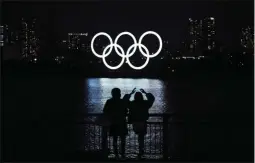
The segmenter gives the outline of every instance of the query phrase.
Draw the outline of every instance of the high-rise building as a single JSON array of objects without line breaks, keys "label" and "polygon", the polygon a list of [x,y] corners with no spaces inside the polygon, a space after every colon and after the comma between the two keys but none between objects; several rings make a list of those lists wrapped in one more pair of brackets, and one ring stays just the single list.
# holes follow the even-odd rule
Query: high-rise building
[{"label": "high-rise building", "polygon": [[241,41],[240,39],[241,43],[241,46],[245,48],[246,49],[253,49],[254,47],[254,32],[252,28],[248,27],[246,28],[242,28],[241,35]]},{"label": "high-rise building", "polygon": [[1,47],[4,46],[4,26],[0,26],[0,45]]},{"label": "high-rise building", "polygon": [[36,36],[36,21],[35,17],[32,21],[30,32],[30,41],[29,39],[30,43],[29,50],[30,55],[34,56],[33,57],[33,58],[37,58],[37,52],[39,47],[38,44],[38,40]]},{"label": "high-rise building", "polygon": [[21,25],[21,53],[23,58],[28,58],[29,54],[28,52],[30,51],[28,51],[29,45],[29,32],[28,25],[24,18],[22,18]]},{"label": "high-rise building", "polygon": [[213,50],[215,47],[215,34],[216,36],[215,27],[215,18],[213,17],[208,17],[203,20],[203,49],[206,50]]},{"label": "high-rise building", "polygon": [[1,27],[1,34],[2,36],[1,41],[4,41],[2,42],[1,43],[1,44],[6,45],[11,44],[13,40],[12,39],[13,32],[11,32],[8,25],[6,24],[2,26]]},{"label": "high-rise building", "polygon": [[193,52],[194,52],[199,48],[202,37],[202,21],[196,20],[192,20],[194,19],[189,18],[189,28],[188,26],[189,33],[188,42],[190,51]]},{"label": "high-rise building", "polygon": [[82,37],[87,36],[88,36],[88,33],[68,33],[68,49],[73,50],[80,51],[82,47],[82,41],[84,38]]},{"label": "high-rise building", "polygon": [[215,27],[215,18],[213,17],[206,17],[205,19],[201,20],[195,20],[191,18],[189,18],[188,32],[188,36],[186,40],[187,47],[186,47],[191,55],[195,55],[193,54],[200,55],[198,54],[204,51],[210,51],[214,49],[216,45],[215,44],[215,34],[216,36]]},{"label": "high-rise building", "polygon": [[15,40],[16,42],[19,41],[20,37],[20,34],[17,30],[15,33]]},{"label": "high-rise building", "polygon": [[31,25],[29,28],[28,22],[23,17],[21,22],[22,26],[21,33],[21,49],[22,57],[25,59],[32,61],[37,60],[37,53],[39,48],[38,43],[38,39],[36,36],[36,19],[33,19],[31,23]]},{"label": "high-rise building", "polygon": [[10,38],[9,27],[8,25],[4,25],[3,34],[4,32],[4,43],[7,44],[10,42]]},{"label": "high-rise building", "polygon": [[13,31],[15,30],[11,30],[7,24],[4,25],[0,27],[2,29],[0,29],[1,31],[0,32],[2,36],[0,36],[1,38],[1,42],[2,40],[1,44],[6,45],[4,46],[9,45],[16,44],[14,43],[19,40],[16,39],[16,35],[19,33],[15,32]]}]

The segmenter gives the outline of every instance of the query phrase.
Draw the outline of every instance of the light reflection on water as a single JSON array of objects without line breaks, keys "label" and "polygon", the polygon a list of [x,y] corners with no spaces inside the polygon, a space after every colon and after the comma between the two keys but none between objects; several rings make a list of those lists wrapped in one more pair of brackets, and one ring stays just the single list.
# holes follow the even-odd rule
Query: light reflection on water
[{"label": "light reflection on water", "polygon": [[[152,107],[149,111],[151,113],[162,113],[166,111],[167,109],[167,101],[165,98],[165,84],[163,81],[155,79],[125,79],[119,78],[115,79],[107,78],[89,78],[91,79],[86,79],[85,84],[85,88],[87,93],[87,97],[85,99],[85,107],[89,113],[98,113],[102,112],[102,110],[107,99],[111,98],[111,90],[115,87],[117,87],[121,89],[122,98],[125,94],[126,94],[131,92],[135,86],[138,90],[139,89],[143,88],[146,92],[151,93],[155,96],[155,101]],[[131,99],[132,101],[134,97],[132,95]]]}]

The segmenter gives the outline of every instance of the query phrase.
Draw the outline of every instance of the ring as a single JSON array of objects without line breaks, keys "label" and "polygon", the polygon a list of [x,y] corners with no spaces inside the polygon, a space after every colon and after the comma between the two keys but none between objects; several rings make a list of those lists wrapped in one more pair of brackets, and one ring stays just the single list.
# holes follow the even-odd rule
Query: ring
[{"label": "ring", "polygon": [[[126,63],[132,68],[136,70],[140,70],[144,68],[148,65],[149,61],[149,59],[155,57],[159,54],[162,49],[162,40],[159,34],[153,31],[148,31],[142,34],[139,39],[138,44],[134,35],[129,32],[125,31],[125,32],[120,33],[115,39],[113,43],[112,39],[108,33],[102,32],[97,33],[92,39],[91,42],[91,48],[92,52],[95,56],[103,59],[103,62],[106,67],[110,69],[115,70],[121,67],[124,63],[125,62]],[[155,52],[157,53],[152,53],[152,55],[150,55],[149,51],[146,46],[142,44],[142,41],[144,37],[149,34],[151,34],[156,36],[159,41],[159,49]],[[103,54],[101,55],[96,52],[94,48],[94,42],[97,37],[101,35],[107,37],[111,43],[103,50]],[[146,57],[146,61],[145,62],[142,66],[135,66],[130,62],[129,57],[133,56],[137,48],[137,47],[142,55]],[[124,35],[127,35],[131,37],[134,42],[128,49],[126,53],[125,53],[123,48],[117,43],[119,38]],[[112,53],[113,47],[116,52],[122,59],[120,63],[116,66],[111,66],[107,63],[105,58],[110,55],[111,51]]]}]

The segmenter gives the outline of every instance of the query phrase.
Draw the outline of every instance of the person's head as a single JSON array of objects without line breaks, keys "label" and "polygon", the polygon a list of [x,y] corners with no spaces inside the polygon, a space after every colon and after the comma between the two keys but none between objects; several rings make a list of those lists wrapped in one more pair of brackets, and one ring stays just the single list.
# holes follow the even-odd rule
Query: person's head
[{"label": "person's head", "polygon": [[134,98],[135,101],[143,101],[143,99],[144,101],[143,96],[141,92],[136,92]]},{"label": "person's head", "polygon": [[113,88],[111,92],[113,98],[118,99],[121,97],[121,90],[118,88]]}]

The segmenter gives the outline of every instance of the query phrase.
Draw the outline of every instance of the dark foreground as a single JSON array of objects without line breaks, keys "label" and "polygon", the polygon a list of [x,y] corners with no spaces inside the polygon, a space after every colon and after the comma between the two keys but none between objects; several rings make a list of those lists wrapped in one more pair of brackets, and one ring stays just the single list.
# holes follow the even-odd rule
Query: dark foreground
[{"label": "dark foreground", "polygon": [[[84,134],[77,126],[77,122],[82,121],[84,89],[84,81],[81,77],[62,75],[45,75],[28,76],[5,74],[2,81],[3,90],[2,97],[3,108],[2,111],[2,155],[3,161],[17,161],[21,160],[26,161],[52,161],[56,160],[60,161],[75,161],[96,160],[101,159],[102,151],[92,152],[85,152],[81,150],[80,146],[83,142]],[[230,75],[224,79],[218,78],[223,82],[217,82],[224,90],[226,95],[225,102],[205,105],[206,108],[212,108],[213,111],[205,115],[192,112],[199,106],[194,102],[185,106],[181,96],[176,97],[176,104],[180,109],[188,105],[190,109],[186,113],[183,119],[190,122],[197,120],[201,116],[211,122],[205,128],[196,128],[194,124],[190,123],[185,126],[192,132],[183,132],[180,136],[186,139],[191,139],[192,144],[189,148],[185,147],[185,142],[177,151],[173,151],[173,160],[197,161],[253,161],[253,142],[254,138],[253,131],[253,114],[253,77],[245,75]],[[174,78],[175,83],[188,81],[184,78]],[[194,84],[201,78],[192,79]],[[179,88],[178,89],[185,94],[185,89]],[[203,81],[211,82],[203,77]]]}]

